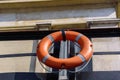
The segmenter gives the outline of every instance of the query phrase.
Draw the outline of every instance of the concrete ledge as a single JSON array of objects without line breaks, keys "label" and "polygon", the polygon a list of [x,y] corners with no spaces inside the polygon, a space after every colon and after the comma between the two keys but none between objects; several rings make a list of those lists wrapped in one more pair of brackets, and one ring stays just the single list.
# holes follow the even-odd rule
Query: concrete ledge
[{"label": "concrete ledge", "polygon": [[75,28],[73,29],[78,28],[86,28],[87,27],[87,23],[86,25],[87,21],[83,18],[67,18],[65,19],[58,19],[44,20],[38,20],[24,21],[18,21],[4,22],[0,22],[0,31],[5,31],[20,30],[28,30],[26,29],[31,30],[29,29],[34,30],[36,30],[36,24],[45,23],[50,23],[51,24],[49,28],[50,29],[59,29],[68,28],[66,29]]},{"label": "concrete ledge", "polygon": [[68,5],[66,6],[70,5],[85,4],[93,4],[108,3],[113,3],[111,4],[118,2],[118,0],[68,0],[70,1],[66,0],[58,0],[60,1],[56,0],[26,0],[28,1],[22,0],[7,0],[5,1],[0,1],[0,8],[21,8],[36,7],[41,7],[56,6],[64,6]]}]

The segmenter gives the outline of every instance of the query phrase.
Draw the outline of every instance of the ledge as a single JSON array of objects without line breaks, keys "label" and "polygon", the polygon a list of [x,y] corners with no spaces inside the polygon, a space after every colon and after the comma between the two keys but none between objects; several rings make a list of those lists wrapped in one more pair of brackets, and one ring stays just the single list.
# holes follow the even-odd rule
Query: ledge
[{"label": "ledge", "polygon": [[17,31],[22,30],[28,30],[26,29],[31,30],[36,30],[38,28],[42,30],[47,29],[47,30],[50,29],[70,29],[75,28],[73,29],[80,28],[86,28],[87,26],[87,21],[83,18],[68,18],[64,19],[58,19],[44,20],[37,20],[23,21],[18,21],[4,22],[0,22],[0,31],[8,31],[19,30]]},{"label": "ledge", "polygon": [[98,4],[105,3],[103,4],[107,3],[108,4],[113,3],[111,4],[118,2],[118,0],[68,0],[70,1],[66,0],[58,0],[60,1],[56,0],[26,0],[28,1],[22,0],[8,0],[4,1],[0,1],[0,6],[1,10],[3,8],[26,8],[33,7],[31,8],[36,7],[41,7],[56,6],[63,6],[74,5],[89,4]]}]

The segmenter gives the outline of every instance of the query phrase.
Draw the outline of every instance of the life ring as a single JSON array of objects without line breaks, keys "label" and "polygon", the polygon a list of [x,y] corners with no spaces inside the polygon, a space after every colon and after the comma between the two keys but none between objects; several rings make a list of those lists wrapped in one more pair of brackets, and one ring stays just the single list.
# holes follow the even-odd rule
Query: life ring
[{"label": "life ring", "polygon": [[56,32],[50,34],[42,39],[38,45],[37,52],[37,56],[39,60],[40,61],[47,65],[47,66],[58,69],[70,69],[81,65],[85,62],[89,60],[92,56],[93,53],[92,44],[88,38],[84,35],[80,33],[72,31],[65,31],[66,40],[68,40],[76,42],[81,46],[81,50],[78,55],[77,55],[73,57],[64,59],[56,58],[50,55],[49,56],[48,50],[52,44],[53,42],[57,42],[63,40],[62,32],[60,31]]}]

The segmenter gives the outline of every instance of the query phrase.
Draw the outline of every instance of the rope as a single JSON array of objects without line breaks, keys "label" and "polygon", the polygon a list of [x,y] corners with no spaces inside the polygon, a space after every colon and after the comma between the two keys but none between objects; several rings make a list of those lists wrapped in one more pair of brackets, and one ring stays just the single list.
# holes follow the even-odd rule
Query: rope
[{"label": "rope", "polygon": [[78,67],[82,67],[78,70],[76,71],[67,70],[71,73],[76,73],[81,71],[87,66],[90,61],[92,57],[86,62],[85,62],[80,66]]},{"label": "rope", "polygon": [[[71,73],[76,73],[82,71],[89,63],[92,58],[92,57],[87,61],[86,61],[80,66],[78,67],[82,67],[78,69],[80,70],[75,71],[67,70]],[[74,43],[75,45],[80,48],[80,45],[75,42]]]}]

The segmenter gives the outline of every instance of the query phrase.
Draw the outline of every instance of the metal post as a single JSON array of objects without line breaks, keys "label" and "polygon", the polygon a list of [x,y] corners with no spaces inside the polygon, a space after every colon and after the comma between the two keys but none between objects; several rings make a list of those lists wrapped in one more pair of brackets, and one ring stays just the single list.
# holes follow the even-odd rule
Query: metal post
[{"label": "metal post", "polygon": [[[30,67],[29,71],[31,72],[35,72],[36,62],[36,56],[32,56],[31,58]],[[32,53],[36,53],[37,46],[38,44],[38,40],[33,40],[33,42]]]},{"label": "metal post", "polygon": [[[67,41],[61,41],[60,49],[60,53],[59,57],[62,58],[67,58]],[[68,80],[67,74],[67,70],[63,69],[65,70],[60,71],[59,74],[59,79],[57,80]]]}]

